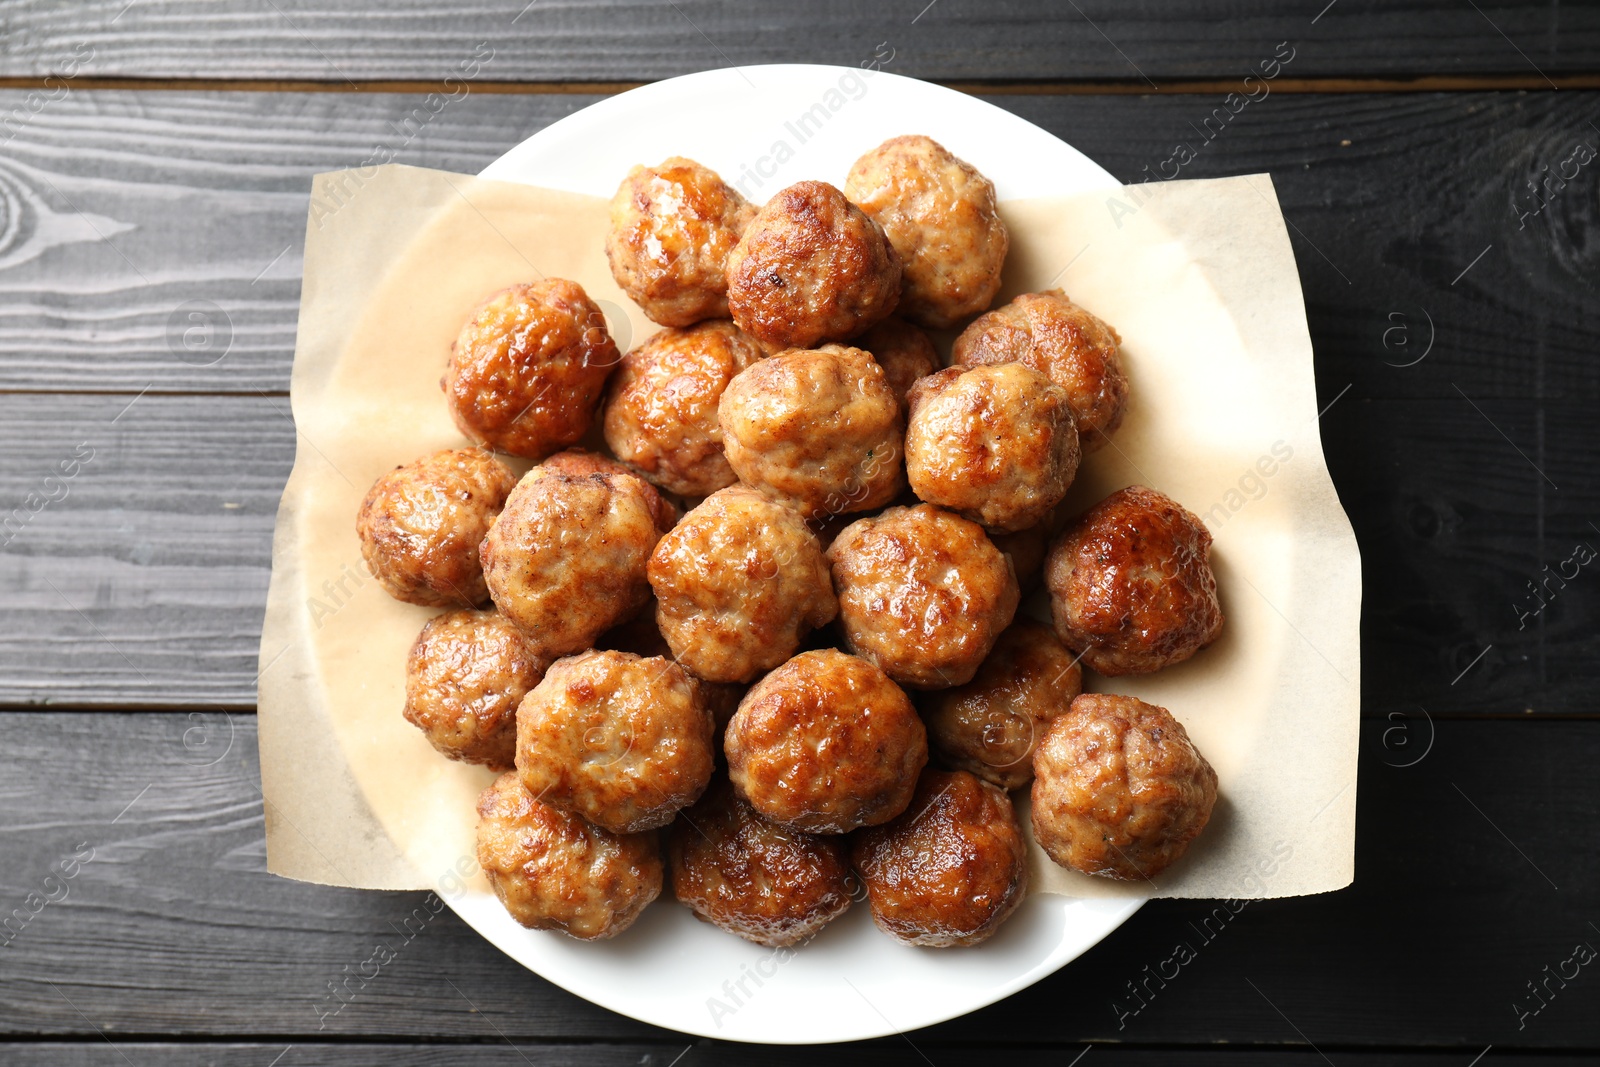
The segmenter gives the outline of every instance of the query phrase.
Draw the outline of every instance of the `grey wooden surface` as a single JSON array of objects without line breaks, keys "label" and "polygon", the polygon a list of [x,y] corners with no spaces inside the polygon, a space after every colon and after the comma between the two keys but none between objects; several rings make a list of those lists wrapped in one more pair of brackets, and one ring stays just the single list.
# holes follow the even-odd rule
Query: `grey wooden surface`
[{"label": "grey wooden surface", "polygon": [[855,65],[883,41],[900,52],[903,72],[922,78],[994,80],[1241,78],[1285,39],[1308,45],[1290,74],[1328,76],[1510,73],[1534,80],[1571,71],[1594,73],[1590,60],[1600,45],[1600,15],[1591,4],[1431,0],[1310,0],[1207,0],[1182,4],[1104,0],[814,0],[804,3],[731,3],[713,0],[515,0],[442,5],[400,0],[387,4],[226,0],[94,0],[63,9],[47,3],[7,0],[0,9],[8,24],[3,65],[9,74],[46,74],[84,46],[94,49],[89,74],[101,76],[346,79],[442,79],[487,40],[495,50],[486,77],[516,81],[649,80],[712,67],[754,63],[809,62]]},{"label": "grey wooden surface", "polygon": [[[423,905],[422,894],[341,891],[282,880],[265,874],[253,716],[224,714],[15,712],[1,715],[0,902],[15,907],[85,845],[93,855],[0,953],[0,1037],[83,1035],[86,1021],[113,1040],[166,1034],[220,1040],[410,1039],[653,1042],[681,1052],[688,1039],[613,1015],[549,985],[493,949],[446,910],[404,935],[403,922]],[[1208,1044],[1221,1039],[1282,1046],[1308,1041],[1330,1049],[1422,1045],[1479,1052],[1486,1044],[1544,1050],[1596,1046],[1595,993],[1577,982],[1519,1029],[1513,1001],[1532,1003],[1524,984],[1569,956],[1576,941],[1600,942],[1592,923],[1600,858],[1591,844],[1600,809],[1592,772],[1600,757],[1600,723],[1439,720],[1364,724],[1358,798],[1359,846],[1355,886],[1334,894],[1250,904],[1207,944],[1195,932],[1216,901],[1155,901],[1075,963],[1038,985],[965,1019],[917,1032],[916,1044],[932,1049],[986,1041],[1067,1048],[1082,1042]],[[1197,959],[1130,1018],[1120,1018],[1115,1002],[1131,1007],[1124,985],[1171,955],[1178,940],[1199,945]],[[360,965],[381,941],[397,956],[336,1015],[326,986]]]}]

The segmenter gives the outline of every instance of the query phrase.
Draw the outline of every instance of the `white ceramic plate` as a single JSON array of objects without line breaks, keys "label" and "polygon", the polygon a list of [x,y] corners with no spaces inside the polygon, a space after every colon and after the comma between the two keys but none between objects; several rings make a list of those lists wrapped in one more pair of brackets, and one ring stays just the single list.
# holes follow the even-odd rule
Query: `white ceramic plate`
[{"label": "white ceramic plate", "polygon": [[[1140,907],[1140,899],[1083,900],[1051,895],[1032,895],[992,940],[976,948],[940,950],[902,947],[874,929],[866,907],[855,907],[800,950],[771,950],[742,941],[695,920],[686,908],[654,905],[634,928],[614,942],[591,944],[519,927],[490,893],[468,893],[451,900],[454,909],[488,940],[531,970],[586,999],[639,1020],[693,1034],[750,1042],[811,1043],[873,1038],[927,1026],[983,1007],[1042,979],[1093,946]],[[599,102],[531,136],[482,172],[485,177],[609,197],[631,166],[683,154],[712,167],[759,205],[777,190],[802,178],[841,182],[856,157],[890,136],[923,132],[983,169],[1002,200],[1068,194],[1119,185],[1112,176],[1072,147],[1012,114],[955,91],[879,71],[815,65],[773,65],[711,71],[660,82]]]}]

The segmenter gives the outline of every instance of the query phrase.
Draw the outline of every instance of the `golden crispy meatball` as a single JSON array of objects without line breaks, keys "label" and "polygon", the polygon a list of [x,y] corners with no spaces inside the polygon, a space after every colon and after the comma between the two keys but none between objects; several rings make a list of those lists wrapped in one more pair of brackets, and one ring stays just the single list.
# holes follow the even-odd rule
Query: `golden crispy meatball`
[{"label": "golden crispy meatball", "polygon": [[549,662],[536,654],[513,624],[498,612],[463,609],[436,616],[425,625],[407,657],[404,717],[422,730],[433,747],[448,757],[504,771],[514,766],[517,708],[524,695],[539,682]]},{"label": "golden crispy meatball", "polygon": [[763,816],[792,829],[814,833],[843,833],[860,826],[884,823],[905,809],[927,757],[926,732],[909,699],[881,670],[864,660],[833,649],[804,652],[766,675],[749,690],[729,724],[724,742],[731,780],[741,796]]},{"label": "golden crispy meatball", "polygon": [[756,211],[712,170],[684,157],[671,157],[656,167],[635,166],[612,198],[606,252],[614,280],[651,320],[675,328],[728,315],[726,267],[728,258]]},{"label": "golden crispy meatball", "polygon": [[518,709],[516,765],[524,786],[546,803],[581,816],[615,833],[638,832],[666,825],[678,810],[692,803],[705,788],[713,772],[713,719],[699,684],[676,663],[661,657],[646,658],[615,651],[590,651],[556,661]]},{"label": "golden crispy meatball", "polygon": [[1009,532],[990,532],[990,537],[995,546],[1012,561],[1020,590],[1024,596],[1041,583],[1044,563],[1051,535],[1050,524],[1046,521],[1019,531]]},{"label": "golden crispy meatball", "polygon": [[645,482],[636,476],[596,474],[577,476],[535,467],[510,494],[504,510],[483,541],[481,552],[485,579],[496,606],[522,630],[539,654],[553,657],[588,648],[601,633],[637,614],[650,597],[645,567],[662,530]]},{"label": "golden crispy meatball", "polygon": [[850,525],[827,550],[840,607],[840,620],[851,651],[881,667],[894,680],[915,689],[933,689],[963,684],[971,680],[1001,632],[1010,625],[1021,596],[1009,561],[991,542],[979,526],[943,509],[924,504],[913,507],[896,507]]},{"label": "golden crispy meatball", "polygon": [[971,682],[964,685],[927,694],[920,703],[932,750],[946,765],[970,772],[1005,789],[1015,789],[1032,779],[1032,755],[1050,720],[1065,711],[1082,689],[1082,671],[1074,655],[1063,645],[1050,627],[1023,617],[1003,633]]},{"label": "golden crispy meatball", "polygon": [[920,379],[910,390],[905,462],[911,488],[922,500],[948,508],[987,527],[1007,532],[1025,529],[1047,519],[1075,478],[1080,458],[1078,436],[1067,392],[1038,372],[1018,362],[993,366],[949,368]]},{"label": "golden crispy meatball", "polygon": [[672,886],[677,898],[701,919],[751,942],[774,947],[793,945],[815,934],[850,906],[851,874],[843,838],[795,831],[767,821],[737,795],[726,779],[713,784],[692,809],[681,813],[671,829],[668,850]]},{"label": "golden crispy meatball", "polygon": [[859,831],[852,840],[852,860],[865,885],[873,918],[878,927],[903,944],[931,947],[971,946],[989,938],[1025,898],[1027,879],[1027,845],[1009,797],[1002,790],[964,771],[924,770],[910,805],[902,815],[885,825]]},{"label": "golden crispy meatball", "polygon": [[724,456],[718,414],[719,399],[734,376],[764,356],[760,347],[728,320],[714,320],[686,329],[662,330],[626,355],[610,387],[603,423],[606,441],[617,456],[639,468],[647,478],[675,493],[703,497],[734,483],[737,478]]},{"label": "golden crispy meatball", "polygon": [[1167,496],[1141,486],[1129,486],[1106,497],[1060,534],[1050,549],[1045,568],[1055,628],[1065,644],[1079,653],[1089,667],[1107,676],[1151,672],[1186,660],[1218,637],[1224,622],[1209,557],[1212,536],[1199,519]]},{"label": "golden crispy meatball", "polygon": [[516,483],[513,474],[486,452],[471,448],[439,451],[380,476],[367,493],[358,511],[356,528],[366,566],[392,597],[424,606],[473,606],[489,598],[477,549]]},{"label": "golden crispy meatball", "polygon": [[824,182],[803,181],[780,191],[758,212],[728,259],[728,303],[732,318],[746,332],[766,344],[786,348],[805,348],[854,336],[894,311],[901,287],[901,264],[881,226],[852,205],[838,189]]},{"label": "golden crispy meatball", "polygon": [[1009,245],[1008,232],[998,213],[993,184],[974,168],[925,135],[894,137],[859,158],[850,170],[844,189],[849,199],[880,224],[905,267],[900,310],[905,317],[928,327],[945,328],[988,308],[998,290]]},{"label": "golden crispy meatball", "polygon": [[902,458],[904,422],[900,403],[880,366],[863,350],[830,344],[818,350],[793,350],[758,362],[736,376],[722,395],[719,416],[727,459],[742,481],[799,510],[807,518],[873,509],[891,502],[905,485]]},{"label": "golden crispy meatball", "polygon": [[442,383],[455,425],[472,441],[509,454],[536,459],[578,441],[591,426],[607,377],[620,358],[602,313],[578,284],[557,277],[507,288],[484,303],[463,328],[454,344]]},{"label": "golden crispy meatball", "polygon": [[1150,879],[1181,857],[1208,822],[1217,797],[1217,775],[1193,744],[1183,726],[1165,709],[1128,696],[1085,693],[1074,700],[1068,713],[1053,719],[1033,759],[1032,818],[1035,839],[1057,864],[1089,874],[1127,880]]},{"label": "golden crispy meatball", "polygon": [[477,858],[498,898],[518,924],[535,929],[558,930],[581,940],[606,939],[626,929],[662,890],[663,866],[657,833],[617,835],[540,802],[522,786],[515,773],[505,773],[483,792],[478,802]]},{"label": "golden crispy meatball", "polygon": [[951,361],[956,365],[975,366],[1019,362],[1041,372],[1068,392],[1083,452],[1102,448],[1123,419],[1129,388],[1120,357],[1120,337],[1115,329],[1070,301],[1060,288],[1046,292],[1021,295],[1008,304],[975,319],[954,342]]},{"label": "golden crispy meatball", "polygon": [[699,677],[716,682],[747,682],[790,658],[807,632],[830,621],[838,613],[829,570],[819,543],[799,513],[746,486],[732,486],[710,495],[657,543],[646,572],[658,602],[657,622],[676,659]]},{"label": "golden crispy meatball", "polygon": [[681,516],[678,507],[662,495],[655,487],[641,477],[640,471],[634,467],[598,453],[579,448],[570,448],[547,457],[534,470],[545,472],[558,472],[578,476],[597,474],[609,476],[624,475],[637,481],[646,494],[658,526],[662,530],[670,529]]},{"label": "golden crispy meatball", "polygon": [[890,386],[903,403],[912,384],[919,379],[940,369],[941,361],[937,350],[928,335],[916,327],[895,316],[885,319],[854,340],[851,344],[868,352],[883,368]]}]

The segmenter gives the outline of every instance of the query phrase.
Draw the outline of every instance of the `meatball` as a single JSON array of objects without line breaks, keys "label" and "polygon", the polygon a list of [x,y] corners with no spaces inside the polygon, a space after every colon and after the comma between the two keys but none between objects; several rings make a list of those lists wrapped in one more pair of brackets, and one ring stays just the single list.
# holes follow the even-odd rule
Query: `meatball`
[{"label": "meatball", "polygon": [[529,928],[559,930],[581,940],[609,938],[626,929],[661,891],[664,872],[657,833],[617,835],[540,802],[522,786],[515,773],[505,773],[483,792],[478,802],[477,859],[498,898],[517,922]]},{"label": "meatball", "polygon": [[784,348],[804,348],[855,336],[894,311],[901,289],[901,263],[880,225],[851,204],[839,190],[825,182],[803,181],[777,192],[757,214],[728,259],[728,303],[732,318],[745,331],[766,344]]},{"label": "meatball", "polygon": [[890,508],[878,516],[858,520],[837,537],[827,552],[840,605],[840,619],[850,651],[880,666],[894,680],[915,689],[932,689],[968,683],[1003,630],[1010,625],[1021,596],[1009,561],[990,541],[978,525],[931,505]]},{"label": "meatball", "polygon": [[668,850],[672,886],[677,898],[701,919],[751,942],[774,947],[790,946],[814,935],[850,906],[851,874],[843,838],[794,831],[764,820],[724,781],[714,784],[693,808],[680,814],[671,831]]},{"label": "meatball", "polygon": [[920,702],[932,750],[946,765],[968,771],[1007,790],[1022,786],[1032,778],[1032,756],[1051,718],[1065,712],[1082,687],[1082,670],[1074,655],[1064,647],[1050,627],[1026,618],[1017,620],[999,639],[969,684],[928,694]]},{"label": "meatball", "polygon": [[909,808],[886,825],[859,831],[852,842],[852,860],[863,881],[875,924],[899,942],[914,946],[945,947],[974,945],[989,938],[1025,898],[1027,879],[1027,846],[1010,798],[1002,790],[965,771],[924,770]]},{"label": "meatball", "polygon": [[1108,676],[1151,672],[1186,660],[1217,638],[1224,623],[1209,555],[1212,538],[1200,519],[1165,495],[1141,486],[1130,486],[1108,496],[1060,534],[1048,552],[1046,576],[1055,628],[1064,643],[1079,653],[1091,669]]},{"label": "meatball", "polygon": [[795,830],[813,833],[845,833],[859,826],[888,822],[906,808],[927,755],[925,730],[908,697],[877,666],[834,649],[804,652],[766,675],[749,690],[728,726],[724,743],[731,779],[740,796],[766,818]]},{"label": "meatball", "polygon": [[1088,874],[1127,880],[1150,879],[1181,857],[1207,824],[1217,798],[1217,774],[1192,743],[1183,726],[1165,709],[1125,695],[1083,694],[1074,700],[1068,712],[1053,719],[1035,755],[1032,794],[1032,821],[1035,839],[1056,863]]},{"label": "meatball", "polygon": [[808,518],[880,508],[895,498],[905,485],[902,458],[904,423],[901,406],[881,367],[861,349],[832,345],[816,350],[794,350],[760,361],[735,377],[723,394],[718,414],[728,461],[742,481],[791,506]]},{"label": "meatball", "polygon": [[933,342],[923,331],[892,315],[855,339],[852,344],[867,351],[883,369],[890,386],[903,403],[912,384],[919,379],[940,369],[941,361]]},{"label": "meatball", "polygon": [[434,748],[451,758],[504,771],[513,768],[516,738],[516,710],[524,695],[540,681],[548,662],[536,654],[513,624],[497,612],[465,609],[449,612],[429,620],[407,656],[404,717],[422,730]]},{"label": "meatball", "polygon": [[673,661],[613,651],[590,651],[556,661],[518,707],[516,766],[524,787],[547,803],[617,833],[632,833],[666,826],[677,811],[696,800],[709,782],[714,765],[712,716],[698,683]]},{"label": "meatball", "polygon": [[974,320],[957,338],[951,351],[954,365],[975,366],[1020,362],[1044,374],[1068,392],[1083,450],[1090,453],[1104,446],[1123,419],[1129,388],[1120,357],[1120,337],[1115,329],[1069,300],[1061,289],[1024,295]]},{"label": "meatball", "polygon": [[522,630],[538,654],[553,657],[589,648],[601,633],[637,614],[650,598],[646,564],[662,532],[645,483],[635,476],[595,474],[579,476],[534,467],[512,491],[499,518],[484,539],[481,551],[485,580],[496,607]]},{"label": "meatball", "polygon": [[606,442],[618,457],[638,467],[648,479],[675,493],[703,497],[734,483],[736,478],[724,455],[718,415],[719,399],[734,376],[764,356],[760,347],[728,320],[714,320],[686,329],[663,330],[627,354],[611,384],[603,421]]},{"label": "meatball", "polygon": [[807,632],[832,620],[838,611],[829,570],[820,544],[799,513],[746,486],[731,486],[708,497],[658,542],[646,572],[658,602],[657,622],[676,659],[699,677],[714,682],[747,682],[792,657]]},{"label": "meatball", "polygon": [[988,308],[998,290],[1009,245],[1008,232],[998,213],[994,187],[981,173],[926,136],[901,136],[890,139],[862,156],[851,168],[844,188],[848,198],[881,225],[904,266],[900,311],[907,318],[926,326],[943,329]]},{"label": "meatball", "polygon": [[356,528],[367,569],[393,597],[411,603],[434,607],[478,605],[489,598],[477,547],[500,513],[517,480],[489,453],[473,449],[442,450],[386,473],[373,482],[358,511]]},{"label": "meatball", "polygon": [[579,448],[570,448],[546,458],[535,470],[559,472],[577,476],[599,474],[608,476],[625,475],[636,480],[645,493],[658,526],[662,530],[670,529],[681,516],[678,507],[663,496],[655,487],[640,477],[640,472],[634,467],[598,453]]},{"label": "meatball", "polygon": [[948,508],[991,529],[1012,533],[1045,520],[1073,482],[1080,459],[1079,442],[1068,394],[1039,372],[1018,362],[994,366],[952,367],[920,379],[910,390],[905,459],[910,487],[922,500]]},{"label": "meatball", "polygon": [[729,257],[756,210],[713,171],[692,160],[673,156],[654,168],[635,166],[621,184],[611,202],[606,253],[615,282],[652,320],[665,326],[682,327],[710,318],[725,318],[728,314],[726,265]]},{"label": "meatball", "polygon": [[578,441],[589,428],[602,395],[605,381],[620,358],[602,313],[578,284],[557,277],[514,286],[493,296],[475,312],[456,339],[442,383],[454,423],[471,441],[509,454],[536,459]]},{"label": "meatball", "polygon": [[1049,522],[1042,522],[1034,526],[1010,533],[991,532],[990,537],[995,546],[1011,560],[1020,591],[1025,595],[1041,583],[1044,563],[1051,535]]}]

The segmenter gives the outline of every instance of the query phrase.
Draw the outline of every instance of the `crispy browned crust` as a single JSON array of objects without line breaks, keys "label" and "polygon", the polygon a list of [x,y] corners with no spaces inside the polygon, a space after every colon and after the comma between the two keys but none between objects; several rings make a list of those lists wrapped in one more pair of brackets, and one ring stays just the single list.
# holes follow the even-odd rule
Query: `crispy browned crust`
[{"label": "crispy browned crust", "polygon": [[777,192],[757,214],[728,260],[728,304],[732,318],[745,331],[764,343],[781,348],[806,348],[855,336],[892,312],[899,299],[902,266],[881,226],[852,205],[838,189],[824,182],[803,181]]},{"label": "crispy browned crust", "polygon": [[441,383],[455,424],[472,441],[509,454],[537,459],[580,440],[592,422],[608,376],[620,359],[602,313],[579,285],[566,279],[552,278],[514,286],[494,295],[476,310],[457,338]]},{"label": "crispy browned crust", "polygon": [[800,654],[764,677],[748,692],[728,725],[724,743],[732,781],[741,796],[766,818],[799,831],[841,834],[857,827],[885,822],[904,810],[927,758],[926,732],[908,697],[881,670],[864,660],[829,648]]},{"label": "crispy browned crust", "polygon": [[992,935],[1025,897],[1027,877],[1026,843],[1009,797],[1000,789],[965,771],[924,770],[911,803],[904,813],[886,825],[862,830],[853,835],[852,860],[864,883],[875,923],[885,932],[905,944],[933,947],[967,946],[980,943]]},{"label": "crispy browned crust", "polygon": [[889,316],[849,343],[868,352],[883,369],[890,387],[904,404],[908,392],[915,381],[940,369],[941,361],[934,343],[924,331],[896,316]]},{"label": "crispy browned crust", "polygon": [[1212,537],[1199,519],[1167,496],[1141,486],[1131,486],[1113,493],[1064,530],[1052,546],[1045,567],[1056,632],[1095,671],[1110,676],[1154,671],[1186,660],[1218,637],[1224,623],[1209,555]]},{"label": "crispy browned crust", "polygon": [[810,937],[849,907],[851,876],[843,838],[798,832],[765,820],[723,779],[713,784],[692,809],[681,813],[670,830],[668,849],[672,885],[677,898],[701,919],[751,942],[776,947],[789,946]]},{"label": "crispy browned crust", "polygon": [[1120,354],[1120,338],[1115,329],[1069,300],[1061,289],[1025,294],[973,321],[954,342],[951,361],[956,365],[973,366],[1020,362],[1045,375],[1068,392],[1083,452],[1088,453],[1103,447],[1124,419],[1129,389]]},{"label": "crispy browned crust", "polygon": [[494,891],[515,920],[528,928],[554,930],[585,940],[610,938],[626,929],[662,890],[663,866],[657,832],[619,836],[537,801],[520,783],[515,773],[506,773],[485,790],[478,801],[477,858]]},{"label": "crispy browned crust", "polygon": [[1208,823],[1217,797],[1217,774],[1194,746],[1183,726],[1166,709],[1119,694],[1084,694],[1075,699],[1068,713],[1053,719],[1034,759],[1035,778],[1032,790],[1032,820],[1035,838],[1056,863],[1090,874],[1126,880],[1151,879],[1182,856]]},{"label": "crispy browned crust", "polygon": [[475,449],[452,449],[436,452],[380,476],[366,494],[357,515],[356,530],[368,569],[391,595],[403,601],[432,607],[473,606],[489,599],[477,548],[500,512],[516,481],[512,474],[489,453]]},{"label": "crispy browned crust", "polygon": [[756,210],[714,172],[691,159],[672,157],[655,167],[636,166],[622,182],[612,200],[606,252],[614,280],[651,320],[666,326],[688,326],[705,319],[728,317],[726,262]]}]

